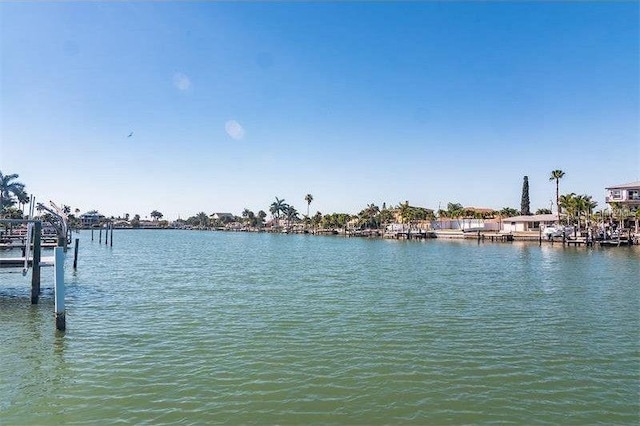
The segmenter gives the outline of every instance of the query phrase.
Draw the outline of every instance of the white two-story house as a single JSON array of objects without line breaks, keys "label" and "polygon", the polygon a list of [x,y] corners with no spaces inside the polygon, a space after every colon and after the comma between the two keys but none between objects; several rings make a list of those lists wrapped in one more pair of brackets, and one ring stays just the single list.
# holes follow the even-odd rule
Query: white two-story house
[{"label": "white two-story house", "polygon": [[632,212],[636,211],[640,206],[640,181],[617,185],[605,188],[606,190],[605,200],[607,204],[617,203],[620,207],[627,208]]}]

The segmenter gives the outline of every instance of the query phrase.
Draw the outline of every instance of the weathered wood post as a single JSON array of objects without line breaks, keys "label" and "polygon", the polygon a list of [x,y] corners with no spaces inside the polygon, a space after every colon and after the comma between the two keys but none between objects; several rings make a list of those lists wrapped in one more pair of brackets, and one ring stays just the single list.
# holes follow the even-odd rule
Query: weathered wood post
[{"label": "weathered wood post", "polygon": [[543,226],[539,225],[539,243],[540,247],[542,243],[542,227]]},{"label": "weathered wood post", "polygon": [[41,221],[37,221],[34,223],[33,236],[34,241],[33,244],[32,275],[31,302],[33,304],[37,304],[40,292],[40,271],[41,249],[41,235],[42,225]]},{"label": "weathered wood post", "polygon": [[54,249],[54,286],[55,308],[55,317],[56,329],[63,331],[66,329],[65,308],[64,261],[64,250],[61,246]]},{"label": "weathered wood post", "polygon": [[109,244],[108,243],[108,237],[110,224],[108,222],[105,229],[105,245]]},{"label": "weathered wood post", "polygon": [[100,227],[99,232],[99,244],[101,244],[102,234],[102,227]]},{"label": "weathered wood post", "polygon": [[94,230],[92,227],[91,232],[91,241],[94,241]]},{"label": "weathered wood post", "polygon": [[110,246],[111,248],[113,245],[113,223],[111,226],[111,231]]},{"label": "weathered wood post", "polygon": [[79,239],[77,238],[75,239],[74,252],[74,257],[73,266],[74,270],[77,269],[77,264],[79,245]]}]

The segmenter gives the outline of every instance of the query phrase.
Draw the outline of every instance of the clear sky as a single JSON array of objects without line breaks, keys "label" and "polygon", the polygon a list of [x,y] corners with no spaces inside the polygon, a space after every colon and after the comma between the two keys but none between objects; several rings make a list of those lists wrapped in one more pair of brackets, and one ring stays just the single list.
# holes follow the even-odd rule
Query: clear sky
[{"label": "clear sky", "polygon": [[369,203],[395,205],[401,202],[436,209],[454,201],[466,206],[519,209],[523,176],[528,175],[532,209],[548,208],[556,190],[548,175],[556,168],[565,171],[560,193],[590,194],[604,208],[604,187],[640,180],[640,127],[639,2],[477,2],[352,2],[348,3],[284,2],[112,2],[0,3],[0,171],[17,174],[39,201],[50,200],[86,211],[94,208],[107,215],[140,214],[143,218],[156,208],[168,219],[185,218],[201,211],[239,213],[245,208],[266,211],[277,195],[306,214],[305,194],[314,195],[311,211],[357,213]]}]

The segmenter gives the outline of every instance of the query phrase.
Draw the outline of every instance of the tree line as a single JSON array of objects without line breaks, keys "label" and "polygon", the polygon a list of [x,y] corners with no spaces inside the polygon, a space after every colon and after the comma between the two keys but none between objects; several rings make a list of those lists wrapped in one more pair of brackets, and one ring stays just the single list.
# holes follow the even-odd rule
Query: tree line
[{"label": "tree line", "polygon": [[[524,176],[523,180],[520,210],[508,207],[497,210],[471,208],[455,202],[449,202],[446,209],[435,210],[410,205],[408,201],[389,207],[384,202],[381,207],[373,203],[369,204],[355,215],[337,212],[323,215],[319,210],[311,216],[310,206],[314,200],[313,194],[306,194],[303,199],[306,204],[306,214],[302,215],[295,206],[278,197],[267,209],[271,216],[270,224],[287,228],[296,225],[307,227],[331,229],[344,228],[349,222],[359,228],[379,229],[395,221],[409,224],[421,221],[432,221],[436,219],[488,219],[500,216],[504,218],[519,215],[530,215],[529,187],[528,176]],[[560,195],[560,181],[566,174],[561,170],[554,170],[550,173],[549,180],[555,183],[557,216],[560,223],[562,213],[566,216],[565,223],[586,223],[596,214],[604,218],[604,212],[595,212],[596,203],[590,195],[571,193]],[[223,227],[233,223],[254,228],[262,228],[268,224],[268,213],[262,209],[256,213],[245,207],[240,216],[226,215],[217,218],[202,212],[183,220],[175,221],[180,225],[203,228]],[[30,200],[25,184],[18,181],[19,174],[4,174],[0,173],[0,217],[22,218],[25,206]],[[111,220],[123,220],[133,227],[141,226],[140,214],[135,214],[131,220],[127,213],[124,218],[111,218]],[[619,203],[610,203],[614,214],[618,217],[626,212]],[[156,209],[149,213],[153,221],[159,221],[165,216]],[[64,210],[69,216],[70,220],[79,223],[78,217],[72,213],[68,206],[64,206]],[[542,208],[536,210],[535,214],[552,214],[551,209]],[[162,226],[168,226],[168,221],[161,221]],[[76,208],[75,213],[80,213]]]}]

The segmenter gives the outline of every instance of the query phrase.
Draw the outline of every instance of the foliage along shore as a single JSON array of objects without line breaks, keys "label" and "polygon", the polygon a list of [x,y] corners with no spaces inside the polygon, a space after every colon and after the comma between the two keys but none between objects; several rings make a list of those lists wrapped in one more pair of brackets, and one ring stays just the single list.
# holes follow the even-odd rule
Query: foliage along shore
[{"label": "foliage along shore", "polygon": [[[508,206],[499,210],[463,206],[459,203],[448,202],[447,209],[432,210],[428,208],[410,205],[408,201],[393,206],[369,204],[357,214],[339,213],[322,214],[319,210],[311,216],[310,207],[314,199],[311,194],[306,194],[303,199],[306,204],[306,214],[302,214],[291,204],[277,197],[268,208],[271,218],[263,209],[256,213],[245,208],[240,215],[225,213],[213,213],[209,215],[203,211],[191,217],[170,222],[163,219],[163,214],[156,210],[150,212],[151,220],[142,219],[139,214],[107,217],[99,215],[96,211],[88,212],[98,215],[96,223],[83,223],[80,209],[63,205],[63,212],[67,214],[71,228],[83,228],[98,227],[110,222],[115,228],[150,229],[166,228],[177,229],[228,230],[251,231],[332,233],[343,231],[385,230],[392,224],[407,225],[411,228],[427,230],[434,228],[434,222],[447,219],[463,223],[467,220],[486,221],[499,221],[518,215],[530,215],[528,177],[524,175],[520,210]],[[623,221],[627,218],[640,218],[640,209],[633,212],[626,210],[621,206],[611,203],[611,210],[594,210],[597,205],[590,195],[570,193],[560,195],[559,183],[566,173],[560,170],[553,170],[548,179],[555,183],[558,223],[577,225],[578,229],[585,227],[590,223]],[[25,208],[31,198],[26,191],[26,185],[18,181],[19,175],[0,173],[0,218],[23,218]],[[534,214],[552,214],[551,209],[539,208]],[[41,218],[47,221],[47,213]]]}]

